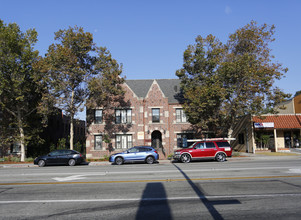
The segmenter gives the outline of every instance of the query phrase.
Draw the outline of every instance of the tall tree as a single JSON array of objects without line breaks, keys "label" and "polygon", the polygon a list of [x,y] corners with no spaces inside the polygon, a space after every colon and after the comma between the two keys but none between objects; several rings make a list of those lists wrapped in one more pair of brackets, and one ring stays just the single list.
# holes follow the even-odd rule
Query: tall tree
[{"label": "tall tree", "polygon": [[184,53],[184,61],[183,68],[177,71],[176,74],[181,80],[181,87],[185,99],[184,108],[190,122],[191,123],[202,130],[214,130],[214,127],[219,127],[220,120],[220,116],[217,110],[220,107],[225,94],[225,90],[223,87],[223,83],[219,77],[218,73],[218,69],[223,59],[225,51],[223,44],[215,37],[209,34],[206,38],[199,36],[196,39],[196,44],[188,46],[187,50]]},{"label": "tall tree", "polygon": [[[271,53],[270,43],[276,40],[273,38],[275,27],[264,24],[260,25],[253,21],[229,36],[228,42],[216,49],[215,44],[198,44],[195,46],[189,46],[184,53],[184,64],[182,69],[178,70],[176,74],[182,80],[182,87],[186,101],[184,107],[189,121],[203,128],[211,129],[217,135],[227,135],[240,115],[251,114],[259,115],[263,113],[274,113],[274,106],[286,99],[289,95],[282,92],[279,88],[274,86],[275,80],[280,80],[288,70],[279,63],[274,61],[274,57]],[[213,59],[211,53],[215,51],[220,54],[214,54],[219,58]],[[191,87],[191,81],[197,85],[197,89]],[[201,113],[196,115],[196,111]]]},{"label": "tall tree", "polygon": [[73,149],[74,130],[74,118],[77,113],[83,110],[83,106],[88,94],[87,81],[90,76],[98,72],[94,67],[96,59],[94,55],[96,48],[93,42],[93,37],[91,33],[85,31],[80,27],[70,27],[66,30],[60,30],[55,33],[55,40],[59,42],[49,46],[48,53],[40,61],[37,67],[40,71],[46,74],[44,78],[48,85],[49,94],[50,96],[46,99],[54,101],[55,105],[64,111],[64,113],[70,116],[70,149]]},{"label": "tall tree", "polygon": [[107,133],[106,138],[111,139],[116,130],[122,130],[127,129],[118,124],[118,129],[114,124],[114,117],[111,112],[117,107],[129,107],[130,103],[124,100],[124,91],[120,85],[124,83],[124,79],[125,78],[121,77],[122,71],[122,66],[114,59],[113,59],[111,54],[105,47],[101,47],[96,49],[98,53],[97,60],[95,67],[100,73],[90,79],[88,84],[89,94],[86,104],[88,111],[88,116],[87,121],[88,125],[94,120],[92,111],[97,108],[101,107],[103,111],[103,117],[106,122],[105,131]]},{"label": "tall tree", "polygon": [[101,106],[105,108],[111,108],[113,103],[117,101],[124,93],[121,86],[125,79],[121,77],[122,70],[122,66],[118,64],[116,60],[112,58],[111,54],[105,47],[101,47],[96,49],[98,53],[97,60],[95,64],[95,69],[97,69],[100,74],[90,78],[88,85],[89,91],[89,96],[87,102],[87,108],[95,108]]},{"label": "tall tree", "polygon": [[37,40],[37,32],[33,29],[22,32],[17,24],[13,23],[7,25],[0,19],[0,111],[2,111],[3,118],[1,131],[2,135],[1,142],[8,141],[11,143],[19,142],[21,147],[21,161],[24,161],[26,156],[25,151],[26,142],[32,138],[36,134],[38,129],[29,126],[30,124],[35,117],[41,96],[41,88],[38,83],[39,79],[32,66],[34,62],[36,62],[38,55],[38,51],[35,51],[33,47]]}]

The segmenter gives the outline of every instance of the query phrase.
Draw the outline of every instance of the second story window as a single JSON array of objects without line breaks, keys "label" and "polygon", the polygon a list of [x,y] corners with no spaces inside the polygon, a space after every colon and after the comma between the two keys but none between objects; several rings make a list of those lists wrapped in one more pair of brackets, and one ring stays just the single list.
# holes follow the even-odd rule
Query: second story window
[{"label": "second story window", "polygon": [[95,112],[95,118],[94,116],[95,120],[95,124],[101,124],[103,119],[103,110],[99,109],[96,109]]},{"label": "second story window", "polygon": [[118,124],[128,124],[132,122],[132,110],[130,109],[116,109],[115,112],[115,123]]},{"label": "second story window", "polygon": [[154,123],[160,122],[160,109],[158,108],[153,108],[152,111],[152,122],[156,122]]},{"label": "second story window", "polygon": [[185,113],[183,109],[176,109],[176,122],[178,123],[182,123],[187,122],[187,121]]}]

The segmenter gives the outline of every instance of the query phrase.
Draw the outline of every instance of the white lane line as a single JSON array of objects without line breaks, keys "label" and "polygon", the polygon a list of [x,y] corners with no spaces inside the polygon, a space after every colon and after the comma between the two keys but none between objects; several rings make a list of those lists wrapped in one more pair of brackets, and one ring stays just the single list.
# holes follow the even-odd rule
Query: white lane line
[{"label": "white lane line", "polygon": [[72,202],[76,203],[81,202],[114,202],[135,201],[165,201],[186,200],[190,200],[211,199],[227,199],[240,198],[269,197],[301,197],[301,194],[296,194],[291,193],[287,194],[270,194],[240,195],[236,195],[214,196],[203,196],[181,197],[174,197],[166,198],[168,197],[156,198],[130,198],[108,199],[88,199],[56,200],[22,200],[0,201],[0,204],[4,204],[25,203],[68,203]]},{"label": "white lane line", "polygon": [[288,169],[290,170],[286,173],[301,173],[301,169]]},{"label": "white lane line", "polygon": [[51,179],[61,182],[72,181],[74,180],[85,179],[87,178],[83,176],[85,175],[75,175],[71,176],[65,177],[60,178],[62,177],[57,177]]},{"label": "white lane line", "polygon": [[[160,170],[150,171],[145,170],[141,171],[116,171],[118,172],[110,171],[91,172],[89,173],[84,172],[82,173],[78,172],[74,173],[36,173],[24,174],[20,174],[18,175],[25,176],[55,176],[73,175],[92,176],[98,176],[120,174],[124,174],[126,175],[131,174],[135,174],[164,173],[177,173],[180,171],[178,170]],[[258,170],[262,171],[267,170],[274,170],[272,169],[279,170],[301,170],[301,167],[258,167],[238,168],[230,168],[226,167],[224,168],[215,168],[195,169],[184,169],[181,171],[186,172],[202,172],[223,171],[233,171],[254,170]],[[1,174],[2,177],[7,176],[13,176],[13,174]]]},{"label": "white lane line", "polygon": [[[299,169],[299,167],[268,167],[242,168],[230,168],[224,167],[226,168],[216,168],[198,169],[191,169],[187,170],[183,169],[182,171],[186,173],[189,172],[203,172],[222,171],[234,171],[253,170],[258,170],[262,171],[267,170],[282,170]],[[112,172],[108,171],[107,174],[126,174],[124,175],[133,174],[140,174],[159,173],[179,173],[179,170],[163,170],[149,171],[146,170],[142,171],[128,171]]]},{"label": "white lane line", "polygon": [[[18,174],[18,175],[23,177],[28,176],[56,176],[73,175],[80,175],[97,176],[102,176],[108,174],[108,172],[106,171],[103,171],[99,172],[84,172],[80,173],[78,172],[74,173],[70,172],[66,173],[34,173]],[[1,174],[1,177],[8,176],[16,176],[16,174]]]}]

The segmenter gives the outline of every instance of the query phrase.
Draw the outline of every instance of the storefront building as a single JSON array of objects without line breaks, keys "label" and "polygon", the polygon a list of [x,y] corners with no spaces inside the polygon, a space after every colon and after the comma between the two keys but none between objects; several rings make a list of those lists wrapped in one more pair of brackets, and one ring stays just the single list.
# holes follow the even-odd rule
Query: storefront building
[{"label": "storefront building", "polygon": [[269,115],[253,116],[248,115],[242,118],[236,125],[231,136],[237,139],[231,143],[234,150],[242,152],[247,152],[254,153],[257,151],[266,151],[266,150],[274,152],[282,151],[300,147],[301,127],[301,94],[292,99],[278,106],[277,105],[278,114]]}]

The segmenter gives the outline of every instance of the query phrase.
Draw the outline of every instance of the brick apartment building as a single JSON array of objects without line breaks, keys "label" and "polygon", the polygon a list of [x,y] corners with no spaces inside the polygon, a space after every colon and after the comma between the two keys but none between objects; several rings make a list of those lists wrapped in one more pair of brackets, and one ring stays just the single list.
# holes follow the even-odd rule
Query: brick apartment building
[{"label": "brick apartment building", "polygon": [[[187,122],[181,103],[180,80],[176,79],[158,79],[156,80],[127,80],[123,85],[125,92],[125,102],[129,103],[126,107],[116,106],[111,115],[113,116],[109,122],[114,129],[108,130],[108,121],[104,120],[104,110],[100,107],[96,109],[87,111],[87,118],[91,117],[91,113],[94,116],[92,121],[88,124],[86,144],[86,158],[98,158],[118,152],[122,151],[133,146],[139,146],[143,145],[152,146],[158,150],[161,159],[173,153],[174,149],[183,145],[183,138],[194,139],[194,133],[190,123]],[[110,137],[107,142],[107,133]]]}]

